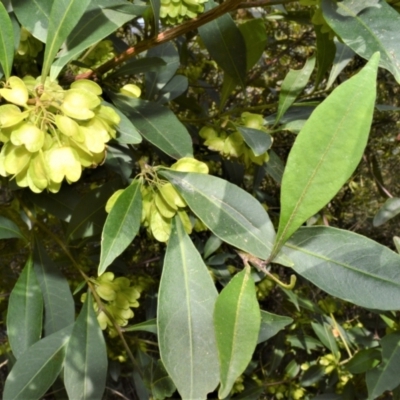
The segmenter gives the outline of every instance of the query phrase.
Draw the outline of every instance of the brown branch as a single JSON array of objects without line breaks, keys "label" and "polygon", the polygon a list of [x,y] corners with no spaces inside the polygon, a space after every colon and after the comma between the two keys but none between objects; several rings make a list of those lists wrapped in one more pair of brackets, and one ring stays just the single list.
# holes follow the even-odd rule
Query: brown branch
[{"label": "brown branch", "polygon": [[131,58],[155,46],[172,40],[180,36],[196,29],[212,21],[228,12],[243,8],[268,6],[293,2],[298,0],[266,0],[247,2],[242,3],[242,0],[228,0],[195,18],[185,22],[175,27],[160,33],[156,36],[140,42],[102,65],[96,69],[77,75],[74,80],[85,79],[90,79],[97,75],[98,76],[102,75]]}]

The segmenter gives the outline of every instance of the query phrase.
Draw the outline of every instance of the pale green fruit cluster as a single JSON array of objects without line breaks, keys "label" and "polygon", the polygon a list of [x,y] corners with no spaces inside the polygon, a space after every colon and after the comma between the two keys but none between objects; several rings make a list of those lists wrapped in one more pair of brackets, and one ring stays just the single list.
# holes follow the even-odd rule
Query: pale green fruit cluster
[{"label": "pale green fruit cluster", "polygon": [[160,17],[162,21],[166,24],[170,25],[174,25],[182,22],[183,20],[195,18],[199,14],[201,14],[204,10],[204,3],[208,0],[161,0]]},{"label": "pale green fruit cluster", "polygon": [[[125,326],[128,324],[128,320],[134,317],[134,314],[131,308],[135,308],[139,307],[139,302],[137,301],[140,296],[141,288],[136,286],[131,286],[129,278],[123,277],[116,278],[112,272],[106,272],[97,278],[92,280],[95,285],[95,289],[99,296],[104,301],[105,308],[119,326]],[[94,302],[95,308],[98,313],[97,318],[101,329],[112,328],[113,324],[104,311],[98,309],[98,303]]]},{"label": "pale green fruit cluster", "polygon": [[[204,144],[211,150],[216,151],[228,159],[233,157],[242,160],[246,166],[250,166],[252,162],[258,165],[262,165],[269,160],[269,155],[266,153],[256,156],[251,149],[248,147],[239,131],[235,131],[230,133],[223,129],[214,129],[216,128],[206,126],[200,130],[199,135],[205,140]],[[264,119],[262,115],[245,112],[241,114],[241,125],[250,128],[263,130]]]},{"label": "pale green fruit cluster", "polygon": [[[167,242],[170,236],[172,219],[175,215],[179,216],[186,232],[189,234],[192,232],[192,224],[188,215],[185,209],[188,206],[182,197],[169,182],[162,182],[141,187],[143,203],[142,208],[142,218],[141,222],[154,237],[157,240],[161,242]],[[180,159],[170,167],[173,170],[184,172],[194,172],[208,174],[208,166],[204,163],[193,158],[186,157]]]},{"label": "pale green fruit cluster", "polygon": [[120,123],[120,116],[110,107],[102,105],[102,89],[97,83],[87,80],[80,80],[73,83],[69,89],[65,90],[55,82],[48,80],[43,84],[37,79],[27,76],[23,80],[14,76],[9,78],[4,88],[0,90],[0,97],[9,103],[0,106],[0,142],[4,142],[0,154],[0,176],[15,178],[17,185],[21,187],[29,187],[33,192],[38,193],[46,189],[52,192],[58,192],[64,179],[69,183],[78,181],[84,168],[97,166],[104,160],[107,142],[116,136],[115,127]]}]

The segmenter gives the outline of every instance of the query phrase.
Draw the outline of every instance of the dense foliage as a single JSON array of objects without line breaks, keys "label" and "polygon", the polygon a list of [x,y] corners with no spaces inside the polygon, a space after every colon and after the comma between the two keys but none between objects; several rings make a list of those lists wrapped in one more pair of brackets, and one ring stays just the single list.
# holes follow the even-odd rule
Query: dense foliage
[{"label": "dense foliage", "polygon": [[147,2],[120,0],[3,0],[0,4],[0,242],[1,266],[0,303],[2,314],[0,357],[2,398],[6,400],[67,399],[261,399],[353,399],[400,398],[400,323],[400,259],[395,217],[400,211],[396,180],[398,88],[400,82],[399,5],[395,1],[263,0],[253,2],[198,0],[151,0]]}]

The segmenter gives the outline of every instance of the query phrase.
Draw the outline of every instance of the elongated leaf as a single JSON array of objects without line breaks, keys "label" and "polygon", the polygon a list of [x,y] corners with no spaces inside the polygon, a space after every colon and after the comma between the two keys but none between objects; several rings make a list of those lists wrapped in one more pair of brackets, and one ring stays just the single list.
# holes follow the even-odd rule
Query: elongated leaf
[{"label": "elongated leaf", "polygon": [[152,333],[157,334],[157,321],[155,318],[150,320],[139,323],[134,325],[128,326],[123,328],[123,330],[127,332],[140,331],[144,331]]},{"label": "elongated leaf", "polygon": [[151,9],[152,9],[153,22],[152,26],[154,30],[153,35],[157,35],[159,31],[159,27],[160,11],[161,4],[160,0],[150,0]]},{"label": "elongated leaf", "polygon": [[315,333],[318,338],[329,351],[333,354],[337,356],[339,352],[339,350],[334,336],[333,335],[331,326],[325,322],[321,323],[321,324],[312,322],[311,326]]},{"label": "elongated leaf", "polygon": [[2,67],[6,80],[10,77],[14,55],[14,32],[12,23],[9,15],[4,5],[0,1],[0,63]]},{"label": "elongated leaf", "polygon": [[251,359],[256,346],[261,324],[261,316],[256,294],[254,282],[251,277],[251,269],[247,265],[243,271],[235,275],[227,286],[222,291],[219,296],[215,305],[214,316],[214,321],[220,366],[220,378],[221,384],[218,394],[220,399],[224,398],[229,394],[236,379],[241,375],[248,365]]},{"label": "elongated leaf", "polygon": [[236,126],[237,130],[241,133],[246,143],[252,150],[255,155],[258,156],[265,153],[272,145],[272,137],[267,133],[263,131],[257,129],[240,126]]},{"label": "elongated leaf", "polygon": [[105,221],[107,217],[105,210],[105,206],[109,198],[120,186],[120,182],[116,181],[112,181],[106,183],[100,187],[93,190],[83,197],[76,206],[72,215],[66,234],[69,239],[72,240],[95,235],[101,233]]},{"label": "elongated leaf", "polygon": [[106,220],[102,234],[100,262],[98,269],[98,275],[101,275],[114,260],[124,251],[134,238],[139,231],[142,212],[141,182],[136,180],[127,188],[123,192],[117,199]]},{"label": "elongated leaf", "polygon": [[[246,44],[239,29],[229,14],[224,15],[198,28],[200,36],[212,58],[214,59],[224,72],[231,76],[234,80],[244,88],[245,87],[246,65]],[[206,3],[206,8],[210,9],[217,4],[211,0]]]},{"label": "elongated leaf", "polygon": [[111,74],[107,75],[106,79],[110,78],[109,77],[128,76],[151,71],[156,72],[160,72],[161,68],[166,65],[166,61],[161,58],[157,57],[149,57],[147,56],[144,58],[130,60],[122,66],[116,71]]},{"label": "elongated leaf", "polygon": [[399,274],[400,256],[386,247],[365,237],[352,232],[329,227],[317,226],[319,227],[301,227],[286,244],[283,249],[285,254],[289,256],[294,263],[293,269],[298,273],[326,292],[334,296],[366,308],[382,310],[395,310],[400,309],[400,278]]},{"label": "elongated leaf", "polygon": [[[275,231],[267,213],[258,201],[248,193],[237,186],[222,179],[204,174],[186,173],[169,170],[163,170],[159,173],[170,181],[181,194],[191,209],[214,234],[226,242],[244,251],[262,259],[267,259],[270,254],[275,236]],[[291,266],[290,260],[283,258],[279,260],[285,265]]]},{"label": "elongated leaf", "polygon": [[269,339],[277,334],[281,330],[293,322],[293,319],[289,317],[278,315],[261,310],[261,323],[260,330],[257,342],[257,344],[261,343]]},{"label": "elongated leaf", "polygon": [[390,71],[394,76],[397,82],[400,83],[400,46],[397,35],[395,34],[400,23],[400,14],[390,6],[384,0],[372,0],[360,2],[355,2],[351,0],[345,0],[340,2],[336,2],[331,0],[323,0],[321,4],[324,17],[326,21],[342,40],[347,45],[359,55],[367,60],[371,58],[375,52],[381,52],[380,66]]},{"label": "elongated leaf", "polygon": [[16,359],[17,359],[32,345],[40,339],[42,330],[43,310],[43,297],[34,272],[33,267],[32,259],[30,256],[10,296],[7,315],[7,329],[8,337],[12,351]]},{"label": "elongated leaf", "polygon": [[345,44],[341,42],[337,39],[333,39],[336,47],[336,51],[334,59],[333,64],[327,84],[326,89],[330,88],[338,76],[354,57],[355,54],[353,50]]},{"label": "elongated leaf", "polygon": [[181,95],[187,90],[188,86],[188,78],[185,76],[177,74],[159,91],[158,95],[156,103],[160,104],[164,104],[168,102],[173,100]]},{"label": "elongated leaf", "polygon": [[340,189],[353,172],[361,159],[367,141],[371,123],[376,94],[376,78],[379,58],[379,54],[375,54],[368,63],[359,73],[336,88],[326,100],[316,108],[297,137],[289,155],[282,182],[281,199],[281,211],[277,239],[274,250],[279,248],[305,221],[325,206]]},{"label": "elongated leaf", "polygon": [[108,144],[106,162],[105,160],[104,165],[108,167],[117,173],[123,181],[124,185],[128,185],[130,181],[135,162],[132,152],[128,145],[124,144],[119,144],[113,143],[109,145]]},{"label": "elongated leaf", "polygon": [[173,158],[177,159],[192,155],[192,144],[190,135],[182,123],[177,118],[171,110],[158,104],[117,94],[113,94],[112,99],[114,103],[130,120],[144,138],[164,152]]},{"label": "elongated leaf", "polygon": [[179,54],[176,48],[172,42],[168,42],[152,48],[146,54],[147,57],[156,57],[161,59],[165,63],[161,68],[154,71],[153,69],[148,70],[145,75],[146,85],[146,99],[150,100],[154,100],[159,91],[174,75],[179,67],[180,63]]},{"label": "elongated leaf", "polygon": [[107,353],[106,346],[102,331],[97,320],[97,317],[93,307],[93,302],[90,291],[89,291],[82,309],[74,325],[66,351],[65,357],[64,374],[64,381],[66,390],[70,399],[79,400],[86,400],[90,399],[94,400],[101,399],[104,391],[107,372]]},{"label": "elongated leaf", "polygon": [[18,226],[12,221],[7,218],[0,216],[0,239],[4,239],[15,238],[25,239],[20,230]]},{"label": "elongated leaf", "polygon": [[13,10],[22,26],[23,26],[35,37],[39,40],[44,43],[46,42],[48,28],[48,24],[50,16],[51,8],[55,0],[49,0],[45,1],[39,0],[32,0],[28,1],[24,0],[12,0],[12,4]]},{"label": "elongated leaf", "polygon": [[375,216],[373,220],[373,225],[376,227],[380,226],[400,213],[400,198],[389,198],[379,210]]},{"label": "elongated leaf", "polygon": [[385,390],[392,390],[400,384],[400,376],[398,373],[398,367],[400,363],[400,333],[393,333],[384,337],[381,339],[382,353],[382,362],[379,366],[372,370],[367,371],[366,376],[366,381],[369,395],[368,399],[372,400],[378,398]]},{"label": "elongated leaf", "polygon": [[28,349],[16,362],[7,378],[4,389],[3,395],[3,399],[10,400],[39,400],[51,386],[60,372],[63,364],[66,344],[67,344],[72,331],[73,325],[71,325],[37,342]]},{"label": "elongated leaf", "polygon": [[205,399],[208,393],[214,390],[218,383],[218,363],[212,316],[217,294],[214,284],[207,269],[198,252],[185,231],[178,217],[173,218],[171,235],[167,247],[162,275],[160,283],[157,318],[159,343],[161,358],[166,369],[182,397],[186,399]]},{"label": "elongated leaf", "polygon": [[307,60],[303,68],[299,70],[290,70],[282,83],[281,88],[279,99],[278,109],[275,122],[275,126],[279,122],[281,118],[294,102],[298,95],[303,91],[307,84],[314,69],[315,63],[316,58],[313,56]]},{"label": "elongated leaf", "polygon": [[124,1],[110,0],[98,0],[92,1],[79,21],[67,38],[64,51],[60,55],[58,59],[52,65],[50,75],[51,79],[55,79],[66,64],[91,46],[102,40],[133,18],[142,14],[146,10],[144,6],[130,4]]},{"label": "elongated leaf", "polygon": [[90,4],[91,0],[54,0],[50,14],[46,44],[43,63],[42,76],[41,74],[43,82],[48,75],[50,70],[51,64],[53,61],[61,46],[83,15],[88,5]]},{"label": "elongated leaf", "polygon": [[315,26],[316,37],[317,51],[316,57],[317,67],[317,72],[315,84],[316,89],[322,81],[326,73],[331,66],[334,60],[336,53],[336,46],[329,33],[322,32],[322,26]]},{"label": "elongated leaf", "polygon": [[370,348],[368,349],[363,349],[357,352],[346,365],[346,369],[353,374],[357,374],[364,373],[373,368],[377,366],[381,360],[381,352],[376,348]]},{"label": "elongated leaf", "polygon": [[73,323],[75,311],[74,302],[68,283],[64,276],[62,275],[57,266],[48,256],[42,244],[37,240],[35,244],[33,259],[34,270],[44,299],[45,315],[44,331],[46,336],[58,331]]}]

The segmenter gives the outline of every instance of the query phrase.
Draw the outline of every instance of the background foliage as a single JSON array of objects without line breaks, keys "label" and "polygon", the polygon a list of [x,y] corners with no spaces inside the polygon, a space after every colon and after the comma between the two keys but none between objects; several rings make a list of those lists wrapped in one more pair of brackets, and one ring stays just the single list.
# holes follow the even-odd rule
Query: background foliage
[{"label": "background foliage", "polygon": [[398,170],[398,96],[400,48],[398,44],[399,6],[395,1],[308,0],[212,1],[194,0],[131,2],[124,0],[13,0],[0,2],[0,180],[1,321],[0,356],[2,399],[207,399],[400,399],[400,341],[398,313],[400,306],[400,240],[396,235],[400,202],[396,178]]}]

